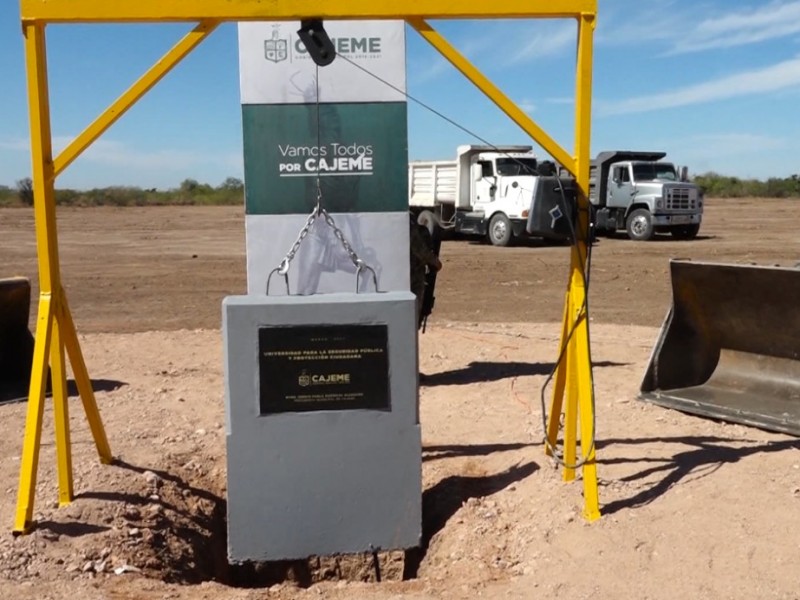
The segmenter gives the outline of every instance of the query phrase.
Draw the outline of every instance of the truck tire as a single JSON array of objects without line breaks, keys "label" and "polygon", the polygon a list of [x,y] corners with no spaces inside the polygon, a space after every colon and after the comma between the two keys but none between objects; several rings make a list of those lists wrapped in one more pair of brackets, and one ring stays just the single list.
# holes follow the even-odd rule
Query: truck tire
[{"label": "truck tire", "polygon": [[649,210],[642,208],[633,210],[628,217],[626,224],[627,233],[630,239],[636,241],[647,241],[653,238],[654,232],[654,228]]},{"label": "truck tire", "polygon": [[491,218],[487,234],[490,242],[495,246],[505,247],[509,245],[513,238],[513,232],[511,222],[505,214],[501,213],[497,213]]},{"label": "truck tire", "polygon": [[693,240],[697,235],[700,228],[700,224],[690,224],[692,225],[678,226],[671,228],[670,232],[673,237],[678,240]]}]

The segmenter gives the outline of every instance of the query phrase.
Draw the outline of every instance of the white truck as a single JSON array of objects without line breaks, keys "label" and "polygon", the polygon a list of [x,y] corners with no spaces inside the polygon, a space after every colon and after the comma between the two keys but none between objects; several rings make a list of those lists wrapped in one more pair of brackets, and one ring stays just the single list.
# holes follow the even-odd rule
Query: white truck
[{"label": "white truck", "polygon": [[600,234],[626,230],[630,239],[641,241],[650,240],[656,233],[670,233],[675,239],[693,239],[699,232],[703,211],[703,195],[699,188],[688,181],[685,167],[679,172],[672,163],[661,161],[667,154],[663,152],[609,151],[600,153],[592,162],[590,170],[590,201],[594,208],[595,231]]},{"label": "white truck", "polygon": [[[554,191],[560,194],[565,190],[544,183],[555,182],[555,177],[540,177],[540,166],[530,146],[486,146],[469,145],[458,147],[456,161],[417,161],[409,163],[409,208],[413,214],[434,214],[437,225],[458,233],[486,236],[491,243],[498,246],[508,246],[517,236],[532,235],[561,239],[568,237],[566,205],[562,208]],[[547,202],[539,202],[537,214],[531,214],[536,198],[545,193],[545,186],[549,195]],[[535,217],[544,225],[540,228],[530,226]]]}]

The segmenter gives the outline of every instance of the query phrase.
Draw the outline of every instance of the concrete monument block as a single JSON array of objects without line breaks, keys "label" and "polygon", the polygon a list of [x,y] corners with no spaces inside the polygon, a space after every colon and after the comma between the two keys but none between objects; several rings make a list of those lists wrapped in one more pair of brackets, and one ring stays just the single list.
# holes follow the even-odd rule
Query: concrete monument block
[{"label": "concrete monument block", "polygon": [[408,292],[279,296],[252,295],[226,298],[223,304],[223,329],[225,354],[228,487],[228,552],[231,562],[294,559],[320,555],[406,548],[419,545],[421,536],[421,438],[418,413],[418,378],[414,295]]}]

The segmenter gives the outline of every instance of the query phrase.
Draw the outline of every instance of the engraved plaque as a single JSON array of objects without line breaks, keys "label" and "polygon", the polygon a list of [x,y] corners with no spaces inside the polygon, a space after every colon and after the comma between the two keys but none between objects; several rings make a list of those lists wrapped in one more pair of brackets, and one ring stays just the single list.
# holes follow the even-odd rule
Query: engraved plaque
[{"label": "engraved plaque", "polygon": [[300,325],[259,327],[259,398],[261,415],[286,412],[359,409],[390,410],[388,355],[388,327],[384,324],[349,324],[345,325]]}]

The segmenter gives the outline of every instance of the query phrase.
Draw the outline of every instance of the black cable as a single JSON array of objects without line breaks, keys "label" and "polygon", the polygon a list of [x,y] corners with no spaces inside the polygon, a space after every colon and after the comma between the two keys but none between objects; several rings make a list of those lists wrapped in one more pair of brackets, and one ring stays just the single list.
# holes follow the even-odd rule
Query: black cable
[{"label": "black cable", "polygon": [[[541,388],[540,398],[545,445],[550,451],[554,459],[565,468],[576,469],[586,464],[595,447],[596,435],[596,412],[595,389],[591,356],[589,356],[590,402],[592,410],[591,440],[583,458],[573,465],[567,465],[557,448],[550,444],[548,433],[547,412],[545,396],[547,388],[555,375],[557,369],[561,367],[570,341],[582,319],[586,320],[587,344],[587,352],[591,349],[589,330],[589,305],[588,300],[591,266],[592,244],[591,234],[592,230],[591,218],[587,218],[586,242],[587,252],[585,259],[580,253],[580,247],[573,219],[567,219],[573,240],[573,245],[578,253],[578,257],[581,264],[581,276],[584,287],[584,298],[580,309],[567,334],[556,362]],[[567,213],[567,206],[566,196],[561,178],[556,174],[556,180],[563,205],[563,210]],[[580,212],[580,205],[576,208]]]},{"label": "black cable", "polygon": [[[401,89],[343,55],[340,54],[339,57],[404,96],[459,129],[500,153],[505,155],[509,158],[515,159],[501,150],[496,146],[476,133],[467,128],[459,123]],[[521,166],[528,166],[518,161]]]},{"label": "black cable", "polygon": [[[541,398],[543,425],[545,443],[552,453],[555,460],[565,468],[576,469],[584,466],[595,447],[596,433],[596,412],[595,389],[591,356],[589,356],[590,398],[592,413],[591,441],[584,457],[574,465],[567,465],[555,447],[551,446],[548,438],[547,415],[545,396],[546,390],[564,359],[568,345],[582,318],[586,320],[587,342],[587,351],[590,351],[589,322],[589,305],[588,301],[592,248],[592,238],[591,207],[587,206],[590,213],[587,218],[586,244],[587,252],[585,257],[581,255],[575,224],[571,218],[567,219],[572,239],[572,245],[576,248],[581,266],[581,276],[585,291],[582,305],[567,334],[557,360],[541,389]],[[339,57],[417,104],[501,154],[513,160],[527,169],[526,165],[474,132],[420,100],[343,55],[339,54]],[[569,215],[564,187],[557,171],[555,178],[557,183],[564,213]],[[580,212],[580,205],[576,208]],[[589,199],[587,194],[587,204]]]}]

